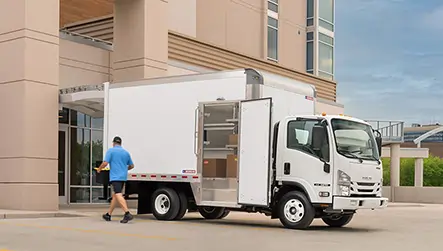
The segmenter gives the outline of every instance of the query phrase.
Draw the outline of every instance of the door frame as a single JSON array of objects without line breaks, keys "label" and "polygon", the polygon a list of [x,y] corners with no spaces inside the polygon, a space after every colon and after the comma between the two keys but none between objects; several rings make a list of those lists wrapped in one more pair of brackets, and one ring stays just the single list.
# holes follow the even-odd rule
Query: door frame
[{"label": "door frame", "polygon": [[68,136],[69,130],[69,126],[64,124],[59,124],[59,128],[58,131],[66,132],[65,133],[65,168],[64,183],[65,195],[63,196],[59,196],[59,204],[64,205],[68,204],[69,186],[68,187],[69,178],[68,180],[69,172],[68,174],[69,168],[69,134]]}]

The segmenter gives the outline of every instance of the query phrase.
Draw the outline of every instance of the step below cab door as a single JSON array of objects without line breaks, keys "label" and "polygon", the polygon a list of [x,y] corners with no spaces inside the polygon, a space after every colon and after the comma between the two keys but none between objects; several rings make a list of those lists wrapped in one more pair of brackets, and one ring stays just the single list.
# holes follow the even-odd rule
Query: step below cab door
[{"label": "step below cab door", "polygon": [[270,170],[271,134],[272,112],[272,98],[249,100],[240,102],[239,126],[238,159],[238,204],[244,205],[265,206],[269,205]]}]

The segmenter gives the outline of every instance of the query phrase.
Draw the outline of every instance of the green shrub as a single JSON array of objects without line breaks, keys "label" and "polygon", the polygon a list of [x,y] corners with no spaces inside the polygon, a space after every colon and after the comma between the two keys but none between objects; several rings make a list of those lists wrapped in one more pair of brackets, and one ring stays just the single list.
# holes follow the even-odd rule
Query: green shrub
[{"label": "green shrub", "polygon": [[[423,186],[443,186],[443,159],[433,156],[424,159],[423,167],[424,165],[423,177],[424,175]],[[415,160],[416,159],[411,159],[403,158],[400,162],[400,186],[414,186]],[[388,187],[390,183],[390,158],[382,158],[383,166],[383,184]]]}]

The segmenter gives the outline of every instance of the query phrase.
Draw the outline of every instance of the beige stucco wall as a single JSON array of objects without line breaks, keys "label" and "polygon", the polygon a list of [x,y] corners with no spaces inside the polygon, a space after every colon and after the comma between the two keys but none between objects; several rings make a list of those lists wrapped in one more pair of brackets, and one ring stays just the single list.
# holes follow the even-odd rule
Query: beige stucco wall
[{"label": "beige stucco wall", "polygon": [[173,31],[187,35],[192,37],[196,37],[196,14],[197,0],[168,0],[169,22],[169,29]]},{"label": "beige stucco wall", "polygon": [[110,56],[111,52],[107,50],[62,39],[60,39],[60,88],[64,88],[85,85],[92,85],[110,81],[111,72],[110,67]]},{"label": "beige stucco wall", "polygon": [[[241,53],[264,59],[267,59],[267,0],[197,0],[197,38]],[[306,61],[306,1],[280,0],[278,18],[279,22],[278,61],[282,66],[302,71],[305,71]]]},{"label": "beige stucco wall", "polygon": [[265,50],[264,49],[265,45],[263,41],[267,38],[264,33],[265,21],[265,1],[261,0],[197,0],[197,38],[231,50],[239,52],[256,57],[263,58]]}]

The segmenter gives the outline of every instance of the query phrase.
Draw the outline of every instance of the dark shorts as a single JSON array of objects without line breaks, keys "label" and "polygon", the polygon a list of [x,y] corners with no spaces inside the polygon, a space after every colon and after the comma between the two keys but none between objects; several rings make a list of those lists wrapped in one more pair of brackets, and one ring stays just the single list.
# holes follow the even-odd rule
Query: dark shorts
[{"label": "dark shorts", "polygon": [[111,192],[115,193],[116,194],[120,193],[124,193],[125,183],[127,182],[123,181],[112,181],[111,184]]}]

